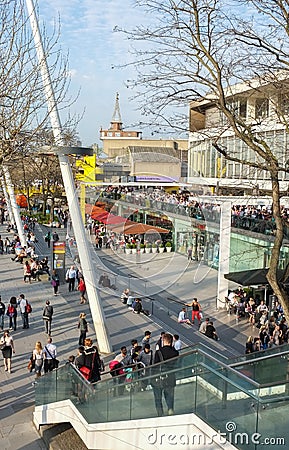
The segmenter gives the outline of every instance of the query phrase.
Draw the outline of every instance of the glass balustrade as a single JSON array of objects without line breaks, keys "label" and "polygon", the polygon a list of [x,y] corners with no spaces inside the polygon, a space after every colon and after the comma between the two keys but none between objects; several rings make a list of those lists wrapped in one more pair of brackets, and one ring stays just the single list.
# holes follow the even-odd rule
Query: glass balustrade
[{"label": "glass balustrade", "polygon": [[[174,415],[194,413],[216,430],[216,442],[224,437],[239,449],[252,449],[263,448],[261,444],[254,442],[255,433],[260,433],[262,439],[278,437],[289,443],[289,431],[286,420],[287,411],[289,411],[289,382],[287,382],[288,362],[288,353],[276,354],[271,358],[255,359],[240,362],[233,368],[198,347],[188,352],[181,353],[179,357],[147,368],[138,370],[127,369],[123,375],[113,377],[108,373],[103,376],[103,380],[91,386],[72,365],[66,365],[40,378],[35,387],[35,397],[36,405],[43,405],[69,399],[88,423],[116,422],[157,417],[154,395],[156,380],[163,379],[167,376],[175,378],[176,384],[174,390]],[[265,448],[271,448],[268,443]]]}]

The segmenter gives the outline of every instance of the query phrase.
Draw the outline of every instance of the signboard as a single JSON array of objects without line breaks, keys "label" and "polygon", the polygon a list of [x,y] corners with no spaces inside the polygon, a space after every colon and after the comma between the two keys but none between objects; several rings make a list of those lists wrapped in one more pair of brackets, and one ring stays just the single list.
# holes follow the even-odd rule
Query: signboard
[{"label": "signboard", "polygon": [[64,282],[65,276],[65,261],[66,243],[64,242],[58,241],[53,243],[52,264],[52,268],[55,269],[60,279],[60,282]]}]

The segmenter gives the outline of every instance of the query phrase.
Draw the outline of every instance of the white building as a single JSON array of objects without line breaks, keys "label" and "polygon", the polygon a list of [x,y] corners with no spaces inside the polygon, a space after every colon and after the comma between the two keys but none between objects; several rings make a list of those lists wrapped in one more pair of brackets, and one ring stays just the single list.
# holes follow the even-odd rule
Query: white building
[{"label": "white building", "polygon": [[[217,98],[209,94],[206,98],[194,101],[190,104],[190,122],[188,168],[188,183],[200,184],[200,177],[203,184],[214,187],[221,187],[223,193],[232,191],[235,186],[251,193],[271,190],[270,176],[267,171],[250,167],[243,163],[228,160],[214,148],[214,142],[225,149],[231,156],[248,161],[257,162],[257,154],[235,135],[226,118],[218,106]],[[233,110],[240,122],[240,126],[249,126],[250,132],[262,139],[268,144],[271,150],[278,159],[280,166],[285,167],[289,165],[288,134],[288,126],[286,122],[289,112],[289,83],[284,80],[277,80],[271,76],[270,80],[253,80],[237,84],[228,88],[225,95],[227,107]],[[280,172],[280,186],[282,191],[287,191],[289,176],[284,172]],[[260,157],[259,161],[264,162]]]}]

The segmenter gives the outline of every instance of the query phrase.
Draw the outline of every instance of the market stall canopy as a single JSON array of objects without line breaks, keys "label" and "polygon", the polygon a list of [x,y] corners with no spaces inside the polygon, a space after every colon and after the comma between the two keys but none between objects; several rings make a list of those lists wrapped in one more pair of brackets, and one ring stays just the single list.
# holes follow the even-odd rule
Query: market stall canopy
[{"label": "market stall canopy", "polygon": [[121,216],[118,216],[110,213],[101,208],[94,206],[92,210],[91,215],[92,219],[96,220],[103,223],[107,225],[107,229],[116,233],[119,233],[127,235],[154,233],[165,234],[169,233],[169,230],[163,228],[131,221]]},{"label": "market stall canopy", "polygon": [[[224,275],[225,278],[238,284],[244,286],[258,285],[262,285],[269,284],[267,279],[266,277],[268,270],[268,268],[262,268],[264,269],[259,269],[249,270],[237,272],[233,272]],[[278,279],[280,280],[283,274],[283,270],[278,270],[277,275]]]},{"label": "market stall canopy", "polygon": [[156,227],[152,225],[149,225],[135,222],[130,224],[128,223],[125,225],[123,233],[127,235],[134,234],[146,234],[150,233],[152,234],[154,233],[165,234],[169,233],[169,230],[160,227]]}]

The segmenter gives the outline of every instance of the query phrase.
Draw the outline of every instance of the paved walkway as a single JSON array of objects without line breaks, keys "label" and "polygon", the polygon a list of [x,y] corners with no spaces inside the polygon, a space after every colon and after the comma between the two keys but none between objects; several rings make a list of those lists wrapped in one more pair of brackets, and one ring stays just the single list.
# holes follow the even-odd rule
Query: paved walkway
[{"label": "paved walkway", "polygon": [[[224,311],[216,311],[216,271],[192,263],[188,264],[184,256],[172,254],[154,255],[134,255],[114,254],[109,250],[94,252],[94,261],[97,275],[108,273],[116,288],[100,290],[100,294],[114,351],[118,352],[121,345],[130,343],[133,338],[141,339],[145,330],[150,329],[153,334],[153,341],[157,340],[162,329],[178,333],[185,344],[190,344],[200,341],[214,347],[230,356],[242,353],[249,326],[241,322],[237,325],[233,317],[228,317]],[[52,338],[58,349],[58,357],[61,362],[66,361],[69,355],[76,354],[79,333],[77,327],[79,312],[87,311],[88,321],[92,324],[88,305],[79,305],[79,292],[68,293],[66,284],[60,286],[60,296],[53,297],[51,285],[46,276],[42,276],[42,281],[24,285],[22,265],[11,261],[10,255],[0,255],[0,292],[6,305],[11,296],[24,293],[33,306],[33,311],[30,316],[30,330],[23,330],[20,316],[18,320],[18,330],[12,333],[15,342],[16,354],[13,358],[11,375],[4,371],[2,357],[0,361],[0,448],[10,450],[26,449],[33,450],[46,448],[33,425],[32,416],[34,405],[34,389],[32,385],[35,376],[27,371],[28,360],[37,340],[46,343],[42,318],[42,311],[46,300],[50,299],[55,311],[52,327]],[[196,295],[200,300],[206,315],[214,318],[221,340],[215,343],[200,335],[196,328],[177,324],[176,317],[182,303],[192,298]],[[145,307],[154,309],[152,316],[136,315],[126,309],[119,299],[123,288],[129,285],[133,291],[143,294]],[[37,224],[36,232],[39,239],[38,252],[44,254],[49,252],[41,236],[45,234]],[[0,232],[3,238],[7,233],[2,225]],[[94,337],[94,331],[91,325],[89,335]],[[65,238],[65,232],[60,231],[61,238]],[[71,264],[71,259],[67,257],[67,265]]]}]

